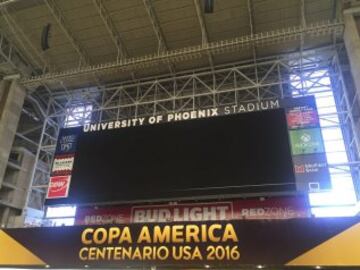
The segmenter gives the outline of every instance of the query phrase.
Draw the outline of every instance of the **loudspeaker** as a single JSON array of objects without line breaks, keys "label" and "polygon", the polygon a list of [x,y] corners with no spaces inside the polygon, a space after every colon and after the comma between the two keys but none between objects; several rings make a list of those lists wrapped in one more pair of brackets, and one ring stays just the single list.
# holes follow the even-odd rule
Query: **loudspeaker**
[{"label": "loudspeaker", "polygon": [[214,11],[214,0],[204,0],[204,12],[207,13],[213,13]]},{"label": "loudspeaker", "polygon": [[49,37],[51,25],[49,22],[46,26],[45,25],[42,31],[41,40],[41,47],[44,52],[46,50],[49,49]]}]

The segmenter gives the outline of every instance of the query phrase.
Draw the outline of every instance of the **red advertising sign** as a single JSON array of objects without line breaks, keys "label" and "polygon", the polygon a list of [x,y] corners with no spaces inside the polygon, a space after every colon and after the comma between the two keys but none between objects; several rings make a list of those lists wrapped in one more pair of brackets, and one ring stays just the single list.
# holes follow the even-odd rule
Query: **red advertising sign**
[{"label": "red advertising sign", "polygon": [[319,127],[319,118],[316,107],[316,103],[314,97],[309,96],[307,97],[297,98],[291,99],[287,99],[286,110],[286,114],[287,122],[289,129],[309,128],[314,127]]},{"label": "red advertising sign", "polygon": [[264,200],[238,200],[234,205],[234,219],[282,219],[301,218],[310,216],[310,211],[307,203],[304,197],[287,197],[285,198],[272,198]]},{"label": "red advertising sign", "polygon": [[69,154],[65,155],[61,155],[55,156],[52,168],[52,175],[67,175],[71,174],[73,168],[74,160],[74,154]]},{"label": "red advertising sign", "polygon": [[287,120],[289,128],[310,127],[315,127],[319,122],[317,114],[317,112],[311,108],[303,111],[294,109],[288,112],[286,118],[287,116]]},{"label": "red advertising sign", "polygon": [[131,217],[131,221],[135,223],[162,222],[194,221],[217,220],[228,220],[232,219],[233,215],[233,202],[216,202],[214,203],[202,203],[169,205],[147,206],[138,206],[132,207]]},{"label": "red advertising sign", "polygon": [[190,221],[230,220],[249,219],[285,219],[307,217],[311,216],[305,197],[284,197],[282,198],[273,198],[261,200],[257,199],[245,200],[235,200],[219,202],[174,204],[152,205],[125,206],[97,208],[87,207],[78,208],[75,221],[76,225],[89,225],[139,223],[179,222]]},{"label": "red advertising sign", "polygon": [[104,207],[100,208],[96,207],[95,208],[91,207],[85,207],[77,208],[76,215],[75,223],[78,225],[86,225],[95,224],[99,225],[110,224],[121,224],[130,223],[131,219],[131,207],[127,206],[126,207]]},{"label": "red advertising sign", "polygon": [[68,176],[56,176],[50,177],[50,181],[48,190],[47,195],[47,199],[64,198],[68,196],[68,193],[70,185],[71,175],[66,175]]}]

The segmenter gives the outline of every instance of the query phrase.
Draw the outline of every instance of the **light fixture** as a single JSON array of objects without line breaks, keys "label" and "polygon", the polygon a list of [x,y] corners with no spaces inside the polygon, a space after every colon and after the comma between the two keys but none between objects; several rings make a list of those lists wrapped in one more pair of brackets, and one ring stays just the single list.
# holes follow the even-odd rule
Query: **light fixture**
[{"label": "light fixture", "polygon": [[208,269],[210,268],[210,265],[206,264],[203,266]]},{"label": "light fixture", "polygon": [[262,265],[257,265],[256,268],[259,269],[263,269],[265,267]]}]

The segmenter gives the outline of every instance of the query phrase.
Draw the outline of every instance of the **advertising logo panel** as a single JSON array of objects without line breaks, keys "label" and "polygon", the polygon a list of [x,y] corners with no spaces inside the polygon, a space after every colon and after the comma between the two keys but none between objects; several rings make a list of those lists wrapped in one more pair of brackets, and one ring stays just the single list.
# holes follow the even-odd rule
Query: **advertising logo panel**
[{"label": "advertising logo panel", "polygon": [[287,111],[287,119],[288,127],[291,129],[306,128],[318,127],[319,123],[318,115],[316,109],[310,106],[299,106],[297,107],[291,108],[291,109]]},{"label": "advertising logo panel", "polygon": [[299,155],[306,154],[319,153],[324,152],[324,148],[321,131],[320,128],[310,128],[312,129],[291,130],[289,131],[290,135],[290,139],[292,152],[293,155]]},{"label": "advertising logo panel", "polygon": [[289,129],[297,129],[306,128],[319,127],[319,121],[316,104],[314,96],[304,96],[306,97],[290,98],[284,99],[283,103],[286,110],[287,117],[287,121]]},{"label": "advertising logo panel", "polygon": [[75,223],[77,225],[89,225],[94,224],[92,225],[117,224],[123,224],[131,222],[131,206],[114,206],[112,207],[78,207],[76,212]]},{"label": "advertising logo panel", "polygon": [[54,159],[52,170],[52,175],[66,175],[70,174],[73,168],[74,160],[74,156],[75,155],[72,154],[68,155],[56,156]]},{"label": "advertising logo panel", "polygon": [[68,153],[75,152],[76,146],[77,135],[73,135],[75,134],[71,135],[65,135],[61,137],[60,138],[57,151],[59,153]]},{"label": "advertising logo panel", "polygon": [[151,222],[167,222],[190,221],[217,220],[227,220],[231,219],[233,215],[232,210],[232,202],[219,202],[217,203],[204,203],[176,205],[150,206],[138,206],[132,208],[132,222],[136,223]]},{"label": "advertising logo panel", "polygon": [[260,220],[269,219],[285,219],[300,218],[309,217],[310,213],[307,201],[306,201],[305,197],[299,196],[294,197],[288,197],[270,198],[262,200],[253,199],[245,200],[238,200],[234,202],[234,219]]},{"label": "advertising logo panel", "polygon": [[331,184],[330,178],[324,146],[315,99],[314,96],[307,96],[297,98],[285,99],[284,103],[286,108],[286,115],[289,132],[296,181],[297,191],[314,192],[330,188]]},{"label": "advertising logo panel", "polygon": [[77,142],[81,132],[81,127],[76,127],[74,128],[69,128],[61,129],[59,134],[57,143],[56,148],[54,160],[52,165],[51,174],[46,199],[56,199],[67,198],[69,193],[72,170],[74,165],[76,148]]},{"label": "advertising logo panel", "polygon": [[58,139],[56,150],[56,154],[66,154],[75,153],[78,138],[81,132],[81,127],[77,127],[79,128],[73,128],[61,129]]},{"label": "advertising logo panel", "polygon": [[97,208],[89,207],[78,207],[75,219],[75,224],[80,225],[93,225],[134,223],[173,222],[192,221],[229,220],[252,219],[284,219],[309,217],[310,213],[307,200],[305,196],[297,196],[295,197],[288,197],[270,198],[262,200],[253,199],[245,200],[236,200],[219,202],[197,203],[188,203],[172,205],[167,204],[159,205],[146,205],[130,206],[126,205],[109,207],[101,207]]},{"label": "advertising logo panel", "polygon": [[320,153],[318,154],[313,154],[297,156],[293,156],[294,168],[298,189],[302,190],[306,190],[308,191],[314,189],[317,185],[319,189],[329,189],[331,185],[329,172],[325,153]]},{"label": "advertising logo panel", "polygon": [[47,195],[47,199],[64,198],[68,196],[69,187],[70,187],[71,176],[67,175],[69,176],[56,176],[50,177],[49,187],[48,190]]}]

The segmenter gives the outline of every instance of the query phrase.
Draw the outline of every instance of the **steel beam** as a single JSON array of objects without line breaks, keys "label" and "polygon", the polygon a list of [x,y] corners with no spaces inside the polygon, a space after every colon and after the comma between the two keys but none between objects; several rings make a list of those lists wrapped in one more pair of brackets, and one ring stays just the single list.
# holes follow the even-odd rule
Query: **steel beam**
[{"label": "steel beam", "polygon": [[[81,45],[75,38],[74,36],[69,29],[69,28],[66,24],[64,17],[61,11],[54,0],[44,0],[48,8],[55,19],[60,28],[61,28],[68,39],[69,41],[77,52],[79,56],[79,67],[81,67],[82,63],[87,66],[91,64],[91,61],[89,57]],[[96,72],[95,72],[91,74],[93,77],[99,89],[101,84]]]},{"label": "steel beam", "polygon": [[80,63],[82,63],[86,65],[90,64],[90,60],[86,52],[75,38],[74,36],[69,29],[69,27],[67,26],[62,13],[57,4],[54,0],[44,0],[45,3],[51,13],[59,26],[62,30],[71,44],[78,54],[80,59]]},{"label": "steel beam", "polygon": [[[247,94],[247,99],[262,99],[267,96],[276,97],[284,97],[282,84],[289,84],[290,79],[283,74],[297,74],[298,64],[294,66],[289,65],[289,56],[270,60],[236,66],[232,66],[213,70],[196,72],[179,76],[133,83],[123,84],[111,86],[104,86],[102,104],[93,110],[93,112],[117,112],[107,116],[107,120],[117,119],[121,118],[121,113],[129,109],[133,114],[127,115],[127,117],[135,117],[135,114],[139,115],[141,110],[148,110],[147,107],[156,108],[156,112],[167,111],[177,111],[181,109],[191,100],[194,102],[208,99],[214,102],[214,98],[220,98],[216,105],[222,105],[222,99],[232,100],[234,104],[238,101],[232,98],[228,99],[232,94],[240,98]],[[322,60],[312,59],[312,61],[308,60],[307,68],[310,69],[316,66],[325,68],[329,66],[329,60]],[[321,86],[318,80],[313,79],[313,83],[307,86],[314,89]],[[51,114],[51,117],[58,117],[66,113],[59,113]],[[148,115],[154,114],[154,109],[148,111]],[[213,102],[208,106],[214,106]],[[85,96],[83,102],[86,103]],[[61,95],[57,98],[61,99]]]},{"label": "steel beam", "polygon": [[[194,0],[194,5],[196,10],[197,16],[201,30],[202,36],[202,46],[206,48],[209,43],[208,34],[204,18],[203,17],[199,0]],[[210,65],[213,69],[214,66],[214,63],[213,58],[210,51],[208,53],[208,57]]]},{"label": "steel beam", "polygon": [[20,0],[4,0],[6,1],[1,1],[0,4],[0,8],[4,8],[9,5],[19,1]]},{"label": "steel beam", "polygon": [[138,68],[148,67],[154,65],[162,64],[165,62],[171,62],[184,61],[196,58],[209,52],[213,54],[220,54],[240,50],[245,47],[253,46],[252,44],[259,46],[269,44],[283,43],[289,40],[295,40],[299,39],[302,33],[312,35],[321,36],[335,33],[339,35],[343,32],[343,23],[337,22],[325,22],[308,25],[306,28],[298,27],[294,27],[270,32],[253,34],[253,36],[243,36],[228,40],[210,42],[206,47],[200,46],[194,46],[182,49],[164,52],[156,55],[148,55],[126,59],[120,63],[114,62],[91,66],[83,67],[76,70],[71,70],[46,74],[22,79],[20,82],[26,86],[30,86],[45,82],[52,81],[56,79],[63,80],[76,77],[80,75],[92,74],[111,71],[112,70],[132,70]]},{"label": "steel beam", "polygon": [[[93,2],[98,11],[100,16],[103,21],[106,28],[110,35],[111,39],[116,47],[117,51],[117,62],[119,62],[124,59],[128,57],[129,55],[125,45],[124,44],[108,12],[103,4],[103,0],[93,0]],[[131,71],[132,80],[136,80],[135,73]]]},{"label": "steel beam", "polygon": [[[270,64],[280,59],[294,59],[296,62],[298,58],[298,53],[292,53],[290,54],[283,54],[270,56],[258,59],[256,64],[255,62],[250,60],[246,60],[219,65],[213,70],[207,67],[194,69],[190,71],[183,71],[178,73],[175,81],[167,75],[150,77],[144,78],[140,81],[135,82],[131,80],[108,84],[98,91],[92,94],[97,95],[100,93],[109,89],[116,89],[121,86],[134,87],[143,87],[154,81],[171,83],[180,80],[188,80],[192,75],[196,74],[200,76],[206,75],[206,74],[214,76],[219,72],[230,70],[234,68],[234,72],[240,73],[240,68],[245,70],[241,74],[245,80],[250,80],[246,75],[248,71],[246,69],[250,69],[254,70],[254,67],[259,66],[260,70],[268,64]],[[341,45],[335,46],[331,45],[331,46],[308,50],[304,52],[305,56],[312,59],[315,57],[319,58],[317,61],[321,61],[320,57],[317,56],[322,55],[330,53],[329,52],[341,47]],[[59,89],[51,94],[54,100],[61,101],[67,98],[69,91],[73,97],[81,97],[86,100],[86,97],[82,97],[82,91],[79,89],[68,89],[68,92]],[[280,63],[290,71],[291,68],[284,62]],[[291,71],[292,72],[297,73],[296,69]],[[106,94],[110,97],[112,95]]]},{"label": "steel beam", "polygon": [[[158,41],[158,52],[164,51],[168,51],[168,47],[162,31],[157,17],[153,6],[150,0],[143,0],[144,5],[147,13],[149,17],[154,31]],[[171,73],[175,73],[175,70],[173,65],[169,63],[169,69]]]},{"label": "steel beam", "polygon": [[48,67],[50,70],[50,66],[48,62],[44,57],[35,47],[15,20],[12,17],[8,12],[6,8],[4,8],[0,9],[0,10],[10,30],[16,39],[23,49],[24,53],[26,53],[27,58],[32,60],[32,64],[36,64],[38,68],[40,68],[44,73]]},{"label": "steel beam", "polygon": [[[160,113],[177,112],[202,108],[210,108],[216,106],[228,106],[232,108],[242,102],[256,101],[293,96],[295,91],[301,88],[301,81],[306,81],[302,94],[313,93],[324,93],[324,86],[329,90],[325,90],[330,93],[335,90],[329,80],[329,76],[339,78],[339,84],[344,88],[342,77],[338,74],[339,70],[326,72],[316,75],[319,70],[330,70],[332,65],[339,65],[333,60],[336,54],[336,47],[332,46],[323,51],[324,58],[319,57],[318,51],[290,54],[252,61],[246,63],[202,71],[188,73],[180,76],[159,78],[147,81],[122,83],[104,86],[101,93],[102,97],[100,106],[94,109],[92,121],[110,121],[134,117],[149,116]],[[344,108],[335,113],[321,114],[321,120],[327,119],[331,120],[334,116],[344,119],[348,119],[355,149],[359,154],[359,141],[353,136],[357,136],[352,120],[351,109],[352,100],[344,100]],[[348,167],[355,170],[359,168],[360,161],[356,158],[342,164],[333,164],[332,168]],[[54,150],[51,143],[41,146],[42,151],[52,153]],[[345,128],[347,120],[341,120],[341,123],[332,123],[331,127]],[[68,113],[64,111],[50,114],[50,118],[55,118]],[[298,70],[302,64],[302,73]],[[284,87],[290,90],[284,93]],[[53,95],[54,99],[60,98]],[[301,62],[301,58],[307,61]],[[97,114],[102,117],[96,118]],[[85,97],[83,103],[87,102]]]},{"label": "steel beam", "polygon": [[[29,39],[21,28],[12,17],[11,17],[6,8],[2,8],[4,9],[0,9],[1,13],[8,24],[10,29],[17,40],[22,47],[26,55],[25,59],[27,58],[32,59],[33,63],[35,63],[44,73],[48,67],[51,71],[51,67],[56,71],[56,67],[50,65],[47,60],[43,56],[35,47]],[[18,62],[18,64],[12,63],[14,62],[9,62],[15,70],[19,71],[23,77],[28,77],[31,72],[40,76],[39,73],[33,66],[29,65],[25,69],[20,67]],[[18,59],[22,59],[20,52],[15,48],[9,40],[7,40],[2,36],[1,42],[7,44],[11,49],[10,53],[15,52]],[[43,85],[47,92],[50,93],[52,92],[45,82],[41,82],[40,85]],[[29,94],[27,98],[36,99]],[[29,48],[33,51],[29,53]],[[38,58],[33,58],[35,54]],[[59,103],[58,106],[62,107]],[[40,110],[41,108],[40,104],[39,106]],[[9,61],[12,59],[8,59]]]},{"label": "steel beam", "polygon": [[0,58],[4,61],[0,64],[7,64],[11,66],[12,71],[9,71],[15,73],[19,72],[22,74],[29,74],[32,68],[28,63],[22,59],[26,59],[17,49],[7,38],[3,33],[0,33]]},{"label": "steel beam", "polygon": [[145,9],[149,17],[154,31],[158,41],[159,47],[158,45],[159,50],[157,51],[164,51],[168,50],[168,48],[163,34],[152,4],[150,1],[151,0],[143,0],[143,3],[145,7]]},{"label": "steel beam", "polygon": [[128,53],[126,48],[122,41],[122,40],[110,16],[103,3],[103,0],[93,0],[93,2],[95,6],[98,11],[100,16],[103,21],[106,28],[111,38],[111,39],[116,47],[118,52],[118,60],[121,59],[128,57]]}]

